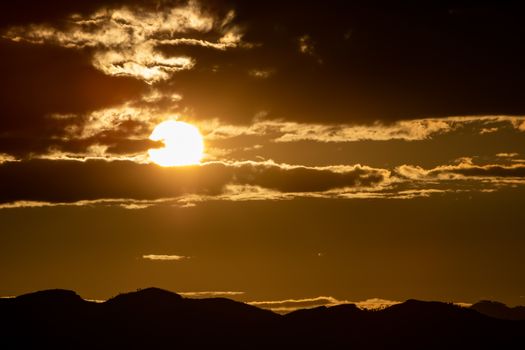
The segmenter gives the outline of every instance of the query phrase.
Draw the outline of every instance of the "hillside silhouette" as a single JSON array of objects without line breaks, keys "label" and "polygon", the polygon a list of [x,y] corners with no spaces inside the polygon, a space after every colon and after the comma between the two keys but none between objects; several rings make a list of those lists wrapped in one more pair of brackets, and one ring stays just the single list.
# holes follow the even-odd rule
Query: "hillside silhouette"
[{"label": "hillside silhouette", "polygon": [[175,293],[155,288],[150,288],[134,292],[121,294],[100,304],[84,300],[73,291],[61,290],[48,290],[0,300],[0,349],[18,348],[91,349],[151,349],[159,346],[164,349],[221,348],[237,349],[340,348],[365,349],[468,349],[478,347],[509,348],[525,342],[525,321],[496,318],[482,314],[473,308],[463,308],[452,304],[411,300],[377,311],[362,310],[351,304],[298,310],[285,315],[281,315],[246,304],[223,298],[196,299],[184,298]]},{"label": "hillside silhouette", "polygon": [[485,315],[492,317],[501,319],[514,320],[525,320],[525,306],[509,307],[502,303],[494,301],[483,300],[479,302],[472,305],[471,308]]}]

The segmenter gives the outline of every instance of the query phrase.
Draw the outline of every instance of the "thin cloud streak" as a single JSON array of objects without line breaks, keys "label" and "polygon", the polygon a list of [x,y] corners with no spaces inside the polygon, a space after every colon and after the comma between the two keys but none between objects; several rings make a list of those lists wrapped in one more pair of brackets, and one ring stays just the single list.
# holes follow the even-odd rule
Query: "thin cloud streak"
[{"label": "thin cloud streak", "polygon": [[449,133],[467,126],[478,128],[478,133],[483,135],[486,125],[499,124],[511,127],[519,131],[524,131],[525,117],[503,116],[474,116],[462,117],[455,116],[444,118],[434,118],[407,120],[403,120],[390,124],[385,124],[378,122],[368,125],[364,124],[358,125],[336,124],[315,124],[291,122],[280,120],[268,120],[256,121],[249,126],[221,124],[218,119],[199,123],[207,139],[214,140],[226,139],[241,136],[267,136],[274,142],[288,142],[309,141],[342,143],[341,142],[402,140],[409,141],[418,141],[425,140],[437,135]]},{"label": "thin cloud streak", "polygon": [[471,158],[463,159],[459,164],[451,165],[443,165],[430,169],[425,169],[419,166],[407,165],[397,166],[394,171],[397,175],[413,180],[431,180],[435,179],[444,180],[472,180],[472,179],[497,181],[498,180],[505,181],[506,179],[513,178],[518,181],[525,181],[525,165],[520,163],[509,165],[493,164],[479,165],[473,164]]},{"label": "thin cloud streak", "polygon": [[320,307],[329,307],[346,304],[354,304],[359,308],[365,310],[379,310],[402,302],[377,298],[373,298],[362,301],[357,301],[357,302],[346,300],[340,300],[330,296],[319,296],[313,298],[291,299],[272,301],[256,301],[248,302],[248,304],[273,311],[277,313],[285,314],[300,309],[304,309]]},{"label": "thin cloud streak", "polygon": [[193,298],[200,298],[221,297],[232,297],[241,295],[245,294],[245,292],[239,291],[198,291],[196,292],[177,292],[177,294],[184,296],[182,297]]},{"label": "thin cloud streak", "polygon": [[497,157],[506,158],[513,158],[519,156],[519,153],[511,152],[513,153],[507,153],[504,152],[496,154]]},{"label": "thin cloud streak", "polygon": [[190,259],[190,257],[186,256],[175,255],[157,254],[148,254],[142,256],[143,259],[157,261],[178,261]]},{"label": "thin cloud streak", "polygon": [[6,162],[10,162],[19,161],[19,160],[15,158],[15,157],[8,154],[2,153],[0,153],[0,164],[2,164]]}]

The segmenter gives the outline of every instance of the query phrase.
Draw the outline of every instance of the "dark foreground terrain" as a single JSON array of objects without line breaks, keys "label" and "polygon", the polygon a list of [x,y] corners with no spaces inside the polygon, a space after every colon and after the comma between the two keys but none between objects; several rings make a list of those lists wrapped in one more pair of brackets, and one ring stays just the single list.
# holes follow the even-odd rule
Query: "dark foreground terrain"
[{"label": "dark foreground terrain", "polygon": [[[42,291],[9,299],[0,299],[0,349],[50,348],[55,349],[180,349],[203,348],[230,349],[234,348],[251,349],[311,348],[326,349],[334,348],[363,349],[464,349],[487,348],[500,349],[525,348],[525,321],[519,317],[521,310],[506,308],[503,304],[486,302],[479,303],[470,308],[462,308],[451,304],[411,300],[379,311],[363,311],[352,304],[299,310],[283,316],[248,305],[223,298],[203,299],[188,299],[164,290],[150,288],[115,297],[103,303],[88,302],[79,297],[75,292],[63,290]],[[496,318],[484,314],[487,309]]]}]

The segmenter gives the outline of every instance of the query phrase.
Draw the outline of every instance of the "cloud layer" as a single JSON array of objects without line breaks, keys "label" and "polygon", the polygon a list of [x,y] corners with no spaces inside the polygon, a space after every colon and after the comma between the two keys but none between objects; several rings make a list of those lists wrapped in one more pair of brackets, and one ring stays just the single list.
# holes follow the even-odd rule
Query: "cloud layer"
[{"label": "cloud layer", "polygon": [[119,205],[128,209],[140,209],[153,205],[167,203],[188,206],[207,200],[280,200],[302,197],[325,198],[412,198],[450,192],[475,191],[490,192],[502,187],[521,185],[525,184],[525,163],[476,165],[468,158],[451,165],[444,165],[429,169],[411,165],[401,165],[392,170],[355,165],[345,166],[309,167],[275,163],[271,161],[257,162],[212,162],[197,166],[165,168],[150,164],[139,164],[132,161],[78,160],[58,160],[4,161],[0,166],[0,200],[3,208],[51,205],[63,205],[69,203],[76,205]]},{"label": "cloud layer", "polygon": [[382,170],[358,166],[318,168],[311,168],[298,166],[280,165],[270,162],[248,162],[232,164],[218,163],[209,163],[201,166],[165,168],[150,164],[139,164],[129,161],[112,161],[90,160],[85,162],[69,161],[32,160],[24,162],[5,162],[0,165],[0,202],[28,201],[71,202],[83,200],[114,199],[124,198],[146,200],[177,197],[186,194],[220,195],[227,184],[258,186],[282,192],[318,192],[343,187],[373,187],[381,184],[389,173]]},{"label": "cloud layer", "polygon": [[[58,2],[51,4],[4,4],[0,22],[0,83],[6,93],[0,96],[0,112],[4,117],[0,130],[0,202],[7,207],[70,203],[119,205],[134,210],[167,200],[190,205],[205,200],[271,200],[305,197],[340,198],[410,198],[464,190],[488,191],[524,183],[522,138],[525,125],[522,90],[514,88],[525,76],[523,48],[517,44],[525,32],[513,6],[448,8],[444,5],[412,6],[393,9],[334,0],[327,3],[218,1],[98,1]],[[167,119],[185,120],[199,126],[208,146],[206,163],[199,167],[163,169],[148,163],[147,150],[162,145],[147,139],[156,124]],[[452,140],[459,135],[478,137],[465,155],[477,161],[453,162],[458,157],[442,157],[437,138]],[[409,158],[394,161],[395,143]],[[384,152],[385,156],[375,163],[368,160]],[[286,154],[275,163],[264,159],[275,159],[274,154]],[[434,162],[420,163],[418,158],[438,159]],[[424,142],[428,155],[418,147]],[[347,153],[351,143],[360,143]]]}]

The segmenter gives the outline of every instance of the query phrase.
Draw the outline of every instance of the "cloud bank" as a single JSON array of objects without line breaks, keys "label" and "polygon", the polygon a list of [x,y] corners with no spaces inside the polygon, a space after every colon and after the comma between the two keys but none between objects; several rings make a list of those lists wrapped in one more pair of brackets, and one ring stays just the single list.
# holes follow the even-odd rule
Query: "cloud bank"
[{"label": "cloud bank", "polygon": [[5,162],[0,165],[0,202],[31,201],[64,202],[74,202],[84,200],[112,199],[125,198],[141,200],[151,200],[176,197],[186,194],[219,195],[227,185],[233,184],[238,185],[257,186],[281,192],[317,192],[343,187],[372,187],[380,185],[388,175],[388,171],[360,166],[318,167],[309,167],[282,165],[271,162],[208,163],[200,166],[164,168],[151,164],[140,164],[130,161],[117,161],[89,160],[84,162],[68,160],[32,160],[23,162]]},{"label": "cloud bank", "polygon": [[21,162],[9,161],[0,164],[0,200],[3,208],[57,205],[117,205],[127,209],[142,209],[153,205],[172,204],[183,206],[192,206],[200,202],[212,200],[246,201],[253,200],[284,200],[296,198],[396,198],[405,199],[430,196],[454,192],[473,191],[489,192],[505,187],[525,184],[525,164],[513,163],[509,165],[495,164],[476,165],[468,158],[456,164],[439,166],[429,169],[411,165],[398,166],[391,170],[357,165],[310,167],[276,163],[272,161],[250,162],[211,162],[198,166],[164,168],[153,164],[139,164],[132,161],[78,160],[33,160]]}]

